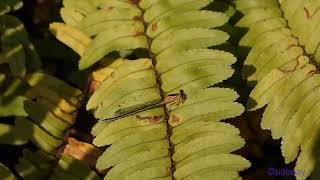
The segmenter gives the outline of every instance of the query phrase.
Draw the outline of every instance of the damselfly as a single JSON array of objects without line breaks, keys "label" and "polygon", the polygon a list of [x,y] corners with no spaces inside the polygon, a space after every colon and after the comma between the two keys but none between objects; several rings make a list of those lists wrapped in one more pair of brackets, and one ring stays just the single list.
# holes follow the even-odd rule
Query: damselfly
[{"label": "damselfly", "polygon": [[179,93],[175,94],[171,94],[166,96],[164,100],[154,100],[146,103],[140,104],[125,108],[120,109],[115,112],[115,117],[104,119],[101,121],[112,121],[138,113],[147,110],[163,106],[167,104],[170,104],[170,106],[174,105],[178,106],[184,102],[186,100],[187,96],[182,89],[181,91],[180,89]]}]

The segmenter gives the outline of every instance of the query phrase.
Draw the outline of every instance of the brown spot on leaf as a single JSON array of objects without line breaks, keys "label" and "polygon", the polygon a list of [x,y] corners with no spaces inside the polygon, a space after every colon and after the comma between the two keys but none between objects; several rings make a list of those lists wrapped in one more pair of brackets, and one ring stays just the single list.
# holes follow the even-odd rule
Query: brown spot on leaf
[{"label": "brown spot on leaf", "polygon": [[183,123],[183,119],[182,121],[181,117],[175,115],[171,115],[170,120],[169,118],[169,122],[170,126],[175,127]]},{"label": "brown spot on leaf", "polygon": [[133,36],[133,37],[137,37],[143,34],[140,32],[136,32]]},{"label": "brown spot on leaf", "polygon": [[148,120],[150,121],[149,122],[153,123],[157,123],[157,122],[161,121],[162,117],[163,116],[154,116]]},{"label": "brown spot on leaf", "polygon": [[137,115],[136,118],[140,120],[146,120],[150,123],[157,123],[161,121],[162,117],[163,116],[152,116],[144,117]]},{"label": "brown spot on leaf", "polygon": [[95,92],[97,88],[101,85],[101,82],[97,82],[99,81],[92,80],[90,84],[89,91],[89,93],[91,93]]},{"label": "brown spot on leaf", "polygon": [[110,12],[115,8],[111,6],[104,9],[108,12]]},{"label": "brown spot on leaf", "polygon": [[180,122],[180,118],[174,115],[172,115],[172,122],[175,123],[179,123]]},{"label": "brown spot on leaf", "polygon": [[[288,50],[294,47],[299,47],[297,45],[293,44],[292,44],[288,46],[286,50]],[[283,52],[282,51],[282,53],[283,53]]]},{"label": "brown spot on leaf", "polygon": [[284,74],[286,74],[294,71],[295,69],[290,70],[286,70],[279,68],[277,68],[278,70]]},{"label": "brown spot on leaf", "polygon": [[131,3],[134,4],[138,5],[140,1],[141,0],[131,0]]},{"label": "brown spot on leaf", "polygon": [[310,12],[308,8],[304,7],[305,14],[308,20],[309,19],[311,18],[318,12],[319,8],[312,13]]},{"label": "brown spot on leaf", "polygon": [[141,20],[141,16],[135,16],[134,15],[133,20],[137,21]]},{"label": "brown spot on leaf", "polygon": [[166,170],[166,176],[172,176],[172,172],[170,167],[168,167],[166,168],[167,172]]},{"label": "brown spot on leaf", "polygon": [[157,29],[157,21],[156,23],[152,24],[152,28],[151,28],[154,33]]},{"label": "brown spot on leaf", "polygon": [[62,153],[64,155],[68,155],[74,158],[87,163],[91,168],[95,168],[95,165],[98,158],[102,153],[102,151],[94,146],[88,143],[82,142],[70,137],[68,138],[67,139],[67,143]]},{"label": "brown spot on leaf", "polygon": [[309,77],[313,76],[316,72],[316,70],[314,70],[310,71],[307,75]]},{"label": "brown spot on leaf", "polygon": [[305,6],[304,9],[307,19],[311,18],[310,17],[310,12],[309,11]]}]

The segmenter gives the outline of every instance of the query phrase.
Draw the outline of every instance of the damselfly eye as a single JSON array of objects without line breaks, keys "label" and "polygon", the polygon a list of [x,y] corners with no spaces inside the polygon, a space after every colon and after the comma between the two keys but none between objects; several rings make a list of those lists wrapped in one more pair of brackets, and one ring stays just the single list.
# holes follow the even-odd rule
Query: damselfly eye
[{"label": "damselfly eye", "polygon": [[187,96],[187,93],[186,95],[182,89],[181,89],[179,93],[180,93],[180,97],[182,100],[186,100]]}]

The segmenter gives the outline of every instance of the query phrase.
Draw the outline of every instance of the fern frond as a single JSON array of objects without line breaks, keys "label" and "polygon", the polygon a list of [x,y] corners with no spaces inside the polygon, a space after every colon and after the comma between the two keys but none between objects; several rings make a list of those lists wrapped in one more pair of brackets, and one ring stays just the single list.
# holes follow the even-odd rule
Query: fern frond
[{"label": "fern frond", "polygon": [[1,41],[2,47],[0,55],[0,64],[5,63],[9,64],[12,75],[17,76],[23,77],[27,72],[34,71],[39,69],[41,65],[40,59],[34,47],[30,41],[29,42],[27,31],[25,30],[23,25],[16,17],[8,15],[0,15],[0,23],[2,26],[0,27],[1,37]]},{"label": "fern frond", "polygon": [[12,180],[17,180],[17,179],[11,172],[7,167],[2,164],[0,164],[0,177],[1,179]]},{"label": "fern frond", "polygon": [[18,129],[25,127],[25,134],[29,131],[29,139],[47,152],[55,153],[57,149],[63,142],[65,132],[74,122],[74,116],[73,114],[79,106],[79,98],[82,92],[53,77],[42,73],[34,73],[27,76],[26,79],[31,87],[26,90],[24,97],[29,98],[24,101],[24,109],[29,117],[32,121],[25,119],[17,119],[16,121]]},{"label": "fern frond", "polygon": [[273,139],[282,138],[281,148],[286,164],[294,161],[298,155],[295,170],[304,172],[303,177],[301,174],[295,177],[298,179],[306,179],[311,173],[314,168],[316,155],[314,153],[318,137],[318,115],[319,87],[320,83],[318,59],[316,47],[310,50],[309,46],[318,46],[320,41],[318,37],[313,37],[313,35],[319,28],[317,19],[320,13],[314,11],[312,18],[309,13],[319,7],[319,1],[282,1],[279,3],[275,0],[254,0],[246,1],[240,0],[236,2],[239,9],[246,15],[238,22],[238,26],[250,29],[240,42],[240,45],[252,47],[251,51],[245,61],[245,66],[243,70],[243,77],[248,80],[250,85],[257,83],[250,95],[250,99],[247,105],[249,110],[255,110],[267,106],[263,115],[261,126],[264,129],[271,129]]},{"label": "fern frond", "polygon": [[69,156],[64,155],[58,160],[57,158],[42,151],[32,152],[26,149],[23,153],[23,157],[19,159],[19,163],[17,164],[15,168],[17,172],[22,178],[27,180],[40,179],[44,179],[48,178],[53,180],[58,179],[79,179],[98,180],[100,179],[98,175],[93,171],[84,163]]},{"label": "fern frond", "polygon": [[318,64],[320,61],[320,48],[319,46],[320,40],[316,34],[320,33],[320,29],[318,26],[319,18],[320,18],[318,10],[319,10],[320,2],[318,1],[308,1],[306,2],[297,0],[290,4],[288,1],[281,1],[280,4],[283,10],[284,16],[288,21],[289,26],[291,27],[293,36],[297,37],[300,45],[304,46],[306,53],[314,56],[314,57]]},{"label": "fern frond", "polygon": [[[204,10],[200,10],[212,2],[211,0],[143,0],[139,1],[123,0],[73,1],[65,0],[65,5],[61,12],[68,26],[82,32],[91,37],[92,41],[82,55],[79,64],[80,69],[88,68],[111,52],[132,49],[143,48],[148,50],[150,56],[132,61],[125,61],[106,70],[105,78],[91,97],[87,105],[87,109],[94,109],[96,118],[100,119],[93,129],[92,134],[96,136],[93,142],[96,146],[112,145],[101,155],[97,162],[97,169],[104,169],[111,168],[104,179],[150,179],[154,178],[169,179],[227,179],[240,178],[238,172],[249,167],[250,163],[242,157],[230,153],[244,146],[245,141],[239,136],[239,131],[235,127],[219,121],[240,115],[244,109],[241,104],[234,102],[239,96],[234,90],[220,88],[207,88],[232,76],[233,72],[231,66],[237,59],[229,53],[217,50],[211,50],[206,48],[225,43],[229,37],[227,33],[212,28],[218,27],[228,22],[228,16],[222,13]],[[67,37],[59,39],[67,45],[72,34]],[[81,16],[75,12],[83,12]],[[58,33],[59,28],[53,28]]]},{"label": "fern frond", "polygon": [[[79,106],[79,101],[82,95],[81,91],[52,76],[39,71],[41,63],[38,55],[28,38],[28,35],[23,25],[18,19],[13,16],[7,15],[0,15],[1,28],[1,46],[0,59],[1,63],[9,63],[10,72],[4,75],[4,82],[9,85],[2,87],[4,90],[0,97],[0,117],[16,116],[14,125],[1,124],[1,144],[21,145],[26,143],[30,140],[44,151],[50,153],[55,154],[58,148],[63,144],[63,140],[67,129],[74,123],[75,112]],[[14,3],[17,1],[8,1],[8,3]]]},{"label": "fern frond", "polygon": [[30,137],[26,136],[26,132],[24,128],[25,127],[18,126],[14,126],[6,124],[0,124],[0,132],[1,136],[0,139],[0,143],[3,144],[20,145],[25,144],[28,142],[28,138]]},{"label": "fern frond", "polygon": [[[24,90],[25,94],[16,95],[16,98],[21,98],[22,107],[21,108],[25,114],[22,115],[31,118],[32,122],[24,117],[20,117],[15,120],[16,124],[14,126],[10,125],[3,125],[2,131],[3,141],[0,143],[20,144],[26,140],[30,140],[37,145],[43,150],[49,153],[55,153],[57,149],[63,142],[66,131],[74,122],[74,113],[77,109],[79,105],[79,99],[82,95],[81,91],[68,85],[65,83],[51,76],[41,73],[34,73],[26,76],[29,87]],[[5,138],[9,136],[12,138]],[[19,108],[18,106],[13,108]]]},{"label": "fern frond", "polygon": [[[32,72],[40,69],[41,63],[39,57],[34,47],[28,38],[28,34],[23,25],[16,17],[9,15],[2,15],[12,10],[18,10],[22,4],[22,2],[14,0],[10,1],[5,0],[0,2],[0,20],[1,28],[0,26],[1,42],[0,61],[0,65],[5,63],[9,65],[10,73],[10,78],[15,77],[17,78],[12,80],[8,87],[1,87],[7,90],[0,95],[0,116],[3,117],[15,115],[18,116],[25,116],[26,114],[23,108],[23,102],[26,98],[19,96],[15,96],[20,93],[21,89],[24,89],[25,84],[20,81],[17,77],[23,78],[27,73]],[[1,73],[2,77],[2,81],[0,87],[2,84],[6,84],[9,79],[8,74]]]},{"label": "fern frond", "polygon": [[51,32],[55,35],[57,39],[61,41],[70,47],[81,56],[83,55],[88,46],[91,42],[92,41],[90,37],[81,31],[70,26],[62,23],[52,23],[51,25],[50,23],[50,28]]},{"label": "fern frond", "polygon": [[9,69],[1,74],[0,117],[14,116],[14,122],[8,124],[0,123],[0,144],[19,145],[27,144],[30,140],[39,150],[34,153],[25,149],[24,155],[16,166],[14,176],[1,165],[0,172],[1,179],[16,179],[15,175],[21,176],[18,179],[83,179],[100,179],[98,175],[89,168],[86,163],[77,160],[65,155],[60,152],[65,146],[65,139],[68,135],[68,130],[74,123],[77,111],[80,105],[80,101],[82,97],[81,91],[50,75],[43,73],[40,69],[41,64],[39,56],[28,38],[28,35],[23,25],[18,19],[13,16],[7,15],[2,15],[3,11],[7,12],[12,9],[16,9],[18,3],[14,0],[0,2],[0,26],[1,41],[0,64],[5,63],[9,64]]},{"label": "fern frond", "polygon": [[0,2],[0,15],[3,15],[12,11],[15,11],[19,9],[23,6],[23,2],[19,0],[4,0]]}]

